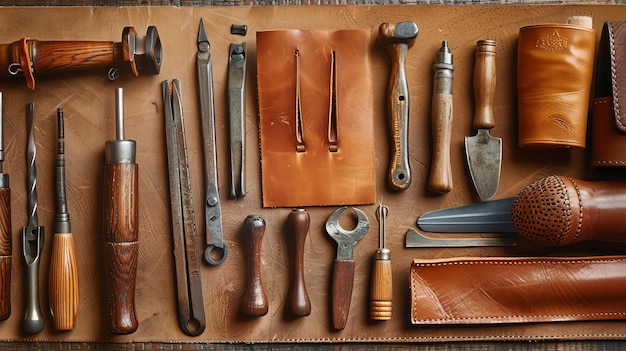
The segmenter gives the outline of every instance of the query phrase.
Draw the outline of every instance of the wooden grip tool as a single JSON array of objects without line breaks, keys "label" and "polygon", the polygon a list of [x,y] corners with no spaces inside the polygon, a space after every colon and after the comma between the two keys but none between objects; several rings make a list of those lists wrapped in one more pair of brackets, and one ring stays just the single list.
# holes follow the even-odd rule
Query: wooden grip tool
[{"label": "wooden grip tool", "polygon": [[11,200],[9,182],[9,174],[2,172],[2,165],[4,161],[4,138],[3,127],[4,121],[2,103],[2,94],[0,91],[0,320],[4,320],[8,319],[11,313],[11,281],[12,259],[12,233],[11,210]]},{"label": "wooden grip tool", "polygon": [[373,320],[390,320],[392,316],[392,300],[393,294],[392,275],[391,252],[386,246],[386,219],[389,212],[389,208],[381,203],[376,211],[376,217],[379,223],[379,248],[376,252],[375,260],[373,265],[370,295],[370,318]]},{"label": "wooden grip tool", "polygon": [[105,147],[104,184],[103,206],[104,214],[104,262],[108,294],[109,313],[108,328],[113,334],[130,334],[138,329],[138,323],[135,312],[135,288],[138,259],[138,168],[136,162],[136,143],[132,140],[125,140],[124,135],[123,94],[122,88],[116,88],[116,139],[107,141]]},{"label": "wooden grip tool", "polygon": [[310,224],[310,216],[303,208],[293,209],[288,216],[287,221],[288,233],[293,259],[291,279],[291,283],[287,300],[287,308],[291,315],[298,317],[308,316],[311,312],[311,304],[309,296],[307,292],[304,276],[304,247]]},{"label": "wooden grip tool", "polygon": [[364,212],[354,207],[353,210],[357,216],[357,226],[352,230],[348,231],[342,228],[339,223],[339,219],[341,215],[348,207],[343,206],[334,211],[327,220],[325,227],[328,234],[337,244],[337,253],[333,268],[331,300],[331,321],[333,329],[338,330],[344,329],[347,323],[349,313],[352,294],[354,278],[355,263],[354,258],[354,248],[359,241],[365,236],[369,228],[369,222],[367,217]]},{"label": "wooden grip tool", "polygon": [[433,192],[440,193],[445,193],[450,191],[453,187],[450,157],[450,151],[451,135],[453,115],[453,57],[448,45],[447,41],[443,41],[440,49],[437,53],[435,63],[433,67],[434,72],[434,80],[432,102],[432,111],[431,122],[433,142],[433,151],[432,161],[428,183],[428,189]]},{"label": "wooden grip tool", "polygon": [[392,143],[392,156],[388,176],[388,182],[392,189],[399,191],[407,189],[410,185],[412,180],[409,162],[408,148],[409,118],[409,95],[405,64],[408,49],[413,45],[418,33],[417,23],[407,21],[394,24],[386,23],[380,24],[378,40],[387,50],[392,62],[392,69],[388,87],[388,110]]},{"label": "wooden grip tool", "polygon": [[57,193],[57,210],[55,224],[55,233],[53,237],[52,249],[49,273],[49,301],[55,330],[70,330],[75,328],[79,302],[79,289],[77,264],[75,254],[74,242],[66,199],[64,123],[63,110],[57,108],[58,125],[56,179]]},{"label": "wooden grip tool", "polygon": [[262,242],[266,226],[265,221],[261,216],[255,215],[248,215],[244,221],[243,230],[245,236],[244,241],[247,245],[248,258],[247,262],[249,274],[247,287],[243,298],[242,307],[243,313],[252,316],[262,316],[267,314],[268,310],[268,301],[262,284],[261,273],[261,252]]}]

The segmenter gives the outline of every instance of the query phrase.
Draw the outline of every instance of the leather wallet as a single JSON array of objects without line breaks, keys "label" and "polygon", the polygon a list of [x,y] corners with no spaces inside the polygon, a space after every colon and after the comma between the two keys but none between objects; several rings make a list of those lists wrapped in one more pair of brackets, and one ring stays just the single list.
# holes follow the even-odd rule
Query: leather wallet
[{"label": "leather wallet", "polygon": [[626,114],[623,106],[626,100],[626,21],[604,22],[596,63],[596,73],[595,92],[592,107],[591,140],[591,166],[596,167],[626,167]]},{"label": "leather wallet", "polygon": [[450,324],[481,324],[578,321],[589,320],[616,320],[626,318],[626,256],[601,256],[597,257],[579,257],[477,258],[414,260],[410,269],[411,309],[411,322],[415,325]]}]

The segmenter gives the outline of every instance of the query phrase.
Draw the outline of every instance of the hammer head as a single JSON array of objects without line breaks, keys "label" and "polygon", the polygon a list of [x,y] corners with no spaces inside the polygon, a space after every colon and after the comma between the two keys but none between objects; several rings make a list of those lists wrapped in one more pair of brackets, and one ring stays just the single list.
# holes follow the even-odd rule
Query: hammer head
[{"label": "hammer head", "polygon": [[400,44],[407,44],[410,48],[413,44],[418,34],[418,27],[416,23],[411,21],[405,21],[394,24],[392,23],[382,23],[379,28],[379,34],[378,38],[381,44],[385,45],[397,43]]}]

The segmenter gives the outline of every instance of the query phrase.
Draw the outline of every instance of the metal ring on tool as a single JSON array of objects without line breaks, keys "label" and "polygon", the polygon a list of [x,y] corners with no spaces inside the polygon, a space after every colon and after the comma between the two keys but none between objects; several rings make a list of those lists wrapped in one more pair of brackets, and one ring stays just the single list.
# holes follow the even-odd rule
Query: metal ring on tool
[{"label": "metal ring on tool", "polygon": [[222,248],[215,245],[208,245],[204,253],[204,257],[207,263],[214,265],[218,265],[222,263],[226,259],[228,255],[228,246],[225,242]]}]

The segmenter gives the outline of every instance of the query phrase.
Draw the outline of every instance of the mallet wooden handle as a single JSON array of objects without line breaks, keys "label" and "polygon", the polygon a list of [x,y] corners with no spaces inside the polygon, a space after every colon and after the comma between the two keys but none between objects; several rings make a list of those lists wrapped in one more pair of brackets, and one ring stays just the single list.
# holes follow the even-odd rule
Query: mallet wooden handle
[{"label": "mallet wooden handle", "polygon": [[268,301],[262,285],[261,272],[261,255],[262,241],[265,231],[265,221],[261,216],[255,215],[249,215],[244,221],[243,231],[245,238],[244,240],[247,245],[248,257],[247,261],[249,274],[247,287],[243,299],[242,306],[242,310],[245,314],[253,316],[262,316],[268,313]]},{"label": "mallet wooden handle", "polygon": [[303,209],[295,209],[289,215],[287,219],[289,241],[291,242],[292,260],[292,265],[291,284],[287,301],[287,309],[292,315],[297,317],[308,316],[311,312],[311,303],[306,288],[304,276],[304,247],[310,224],[310,215]]}]

